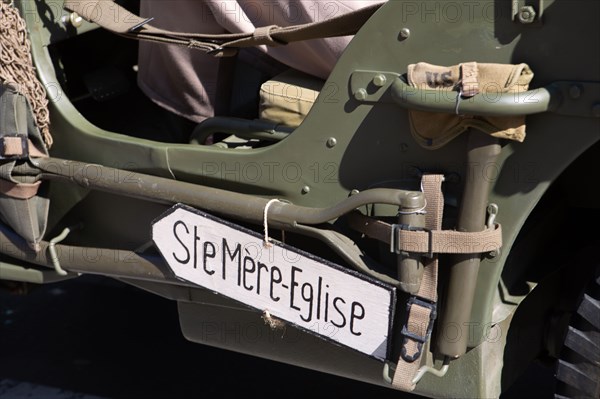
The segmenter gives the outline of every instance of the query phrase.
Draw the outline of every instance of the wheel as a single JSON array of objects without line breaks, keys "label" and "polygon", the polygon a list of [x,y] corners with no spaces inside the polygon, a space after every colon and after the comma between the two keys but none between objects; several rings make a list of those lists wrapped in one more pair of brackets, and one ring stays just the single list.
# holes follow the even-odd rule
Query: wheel
[{"label": "wheel", "polygon": [[587,398],[600,399],[600,267],[598,267],[594,276],[586,287],[577,303],[576,311],[572,315],[557,364],[556,372],[557,386],[555,399]]}]

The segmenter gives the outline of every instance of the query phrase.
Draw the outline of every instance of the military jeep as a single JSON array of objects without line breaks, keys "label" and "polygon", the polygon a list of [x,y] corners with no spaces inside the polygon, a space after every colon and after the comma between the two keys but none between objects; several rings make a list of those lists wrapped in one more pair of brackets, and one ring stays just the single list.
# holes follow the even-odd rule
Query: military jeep
[{"label": "military jeep", "polygon": [[[41,129],[38,106],[21,92],[32,80],[3,83],[0,122],[0,279],[41,284],[92,274],[112,277],[177,302],[182,332],[188,340],[432,397],[497,398],[536,360],[556,368],[556,397],[600,398],[600,270],[594,257],[600,237],[593,227],[600,222],[600,205],[595,195],[600,151],[600,1],[533,0],[462,2],[393,0],[371,11],[325,83],[310,77],[264,76],[242,62],[235,64],[228,112],[194,126],[191,136],[176,134],[178,122],[142,95],[136,84],[137,42],[126,36],[142,35],[148,20],[118,36],[98,26],[99,19],[59,0],[17,0],[2,6],[2,20],[17,9],[24,22],[21,38],[48,99],[49,128]],[[285,110],[258,114],[259,93],[268,85],[307,94],[311,104],[303,115]],[[207,332],[206,326],[226,326],[230,323],[260,323],[260,333],[249,339]],[[133,0],[121,4],[135,15],[138,6]],[[46,132],[54,139],[50,149]]]}]

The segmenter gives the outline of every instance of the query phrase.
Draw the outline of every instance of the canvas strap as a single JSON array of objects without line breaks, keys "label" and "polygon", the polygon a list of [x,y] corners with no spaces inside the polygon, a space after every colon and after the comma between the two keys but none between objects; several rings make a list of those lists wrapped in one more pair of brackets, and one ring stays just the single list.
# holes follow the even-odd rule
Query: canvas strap
[{"label": "canvas strap", "polygon": [[299,41],[330,37],[346,36],[355,34],[366,21],[380,8],[382,4],[377,4],[353,11],[325,21],[282,27],[274,25],[265,27],[259,27],[252,33],[209,34],[177,32],[160,29],[151,25],[152,18],[148,19],[142,18],[126,10],[112,0],[66,0],[63,7],[70,11],[75,12],[88,21],[93,22],[112,32],[133,39],[170,44],[174,44],[200,50],[217,57],[230,56],[236,54],[238,48],[251,47],[260,45],[277,46]]},{"label": "canvas strap", "polygon": [[[413,391],[415,387],[413,380],[420,366],[424,344],[429,340],[436,315],[438,271],[438,258],[435,254],[425,264],[421,286],[417,294],[411,297],[407,305],[407,317],[402,329],[401,355],[398,360],[392,383],[395,388],[405,391]],[[426,212],[426,227],[432,231],[437,231],[441,229],[444,203],[441,186],[444,179],[442,175],[423,175],[422,186],[427,203]]]},{"label": "canvas strap", "polygon": [[468,62],[460,65],[461,79],[460,88],[460,92],[462,97],[469,98],[479,94],[480,90],[479,83],[479,77],[478,64],[475,62]]},{"label": "canvas strap", "polygon": [[349,215],[347,219],[349,226],[371,238],[390,244],[393,252],[405,252],[429,254],[438,254],[442,253],[455,254],[472,254],[489,252],[499,249],[502,245],[502,230],[500,225],[496,224],[480,232],[466,232],[450,230],[436,230],[422,229],[414,230],[410,226],[394,225],[368,217],[359,212],[355,212]]}]

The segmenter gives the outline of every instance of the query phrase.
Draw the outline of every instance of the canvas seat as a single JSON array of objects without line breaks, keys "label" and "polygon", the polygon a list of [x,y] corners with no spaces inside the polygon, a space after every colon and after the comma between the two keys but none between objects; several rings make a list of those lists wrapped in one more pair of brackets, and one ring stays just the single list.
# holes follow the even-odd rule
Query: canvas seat
[{"label": "canvas seat", "polygon": [[260,119],[269,121],[278,124],[290,127],[298,127],[306,117],[317,100],[325,82],[322,80],[307,74],[290,69],[262,84],[260,91],[260,102],[259,106],[260,114]]}]

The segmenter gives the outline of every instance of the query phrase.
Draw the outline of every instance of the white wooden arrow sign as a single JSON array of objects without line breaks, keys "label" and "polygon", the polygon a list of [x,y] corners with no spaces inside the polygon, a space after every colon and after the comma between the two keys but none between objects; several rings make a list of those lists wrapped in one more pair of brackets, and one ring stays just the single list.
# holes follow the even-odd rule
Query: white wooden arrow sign
[{"label": "white wooden arrow sign", "polygon": [[271,248],[265,248],[261,236],[252,231],[183,205],[176,205],[153,223],[152,234],[154,242],[169,266],[177,277],[238,301],[262,312],[268,311],[271,315],[328,340],[347,346],[377,359],[384,360],[387,356],[396,298],[393,287],[281,243],[275,243]]}]

